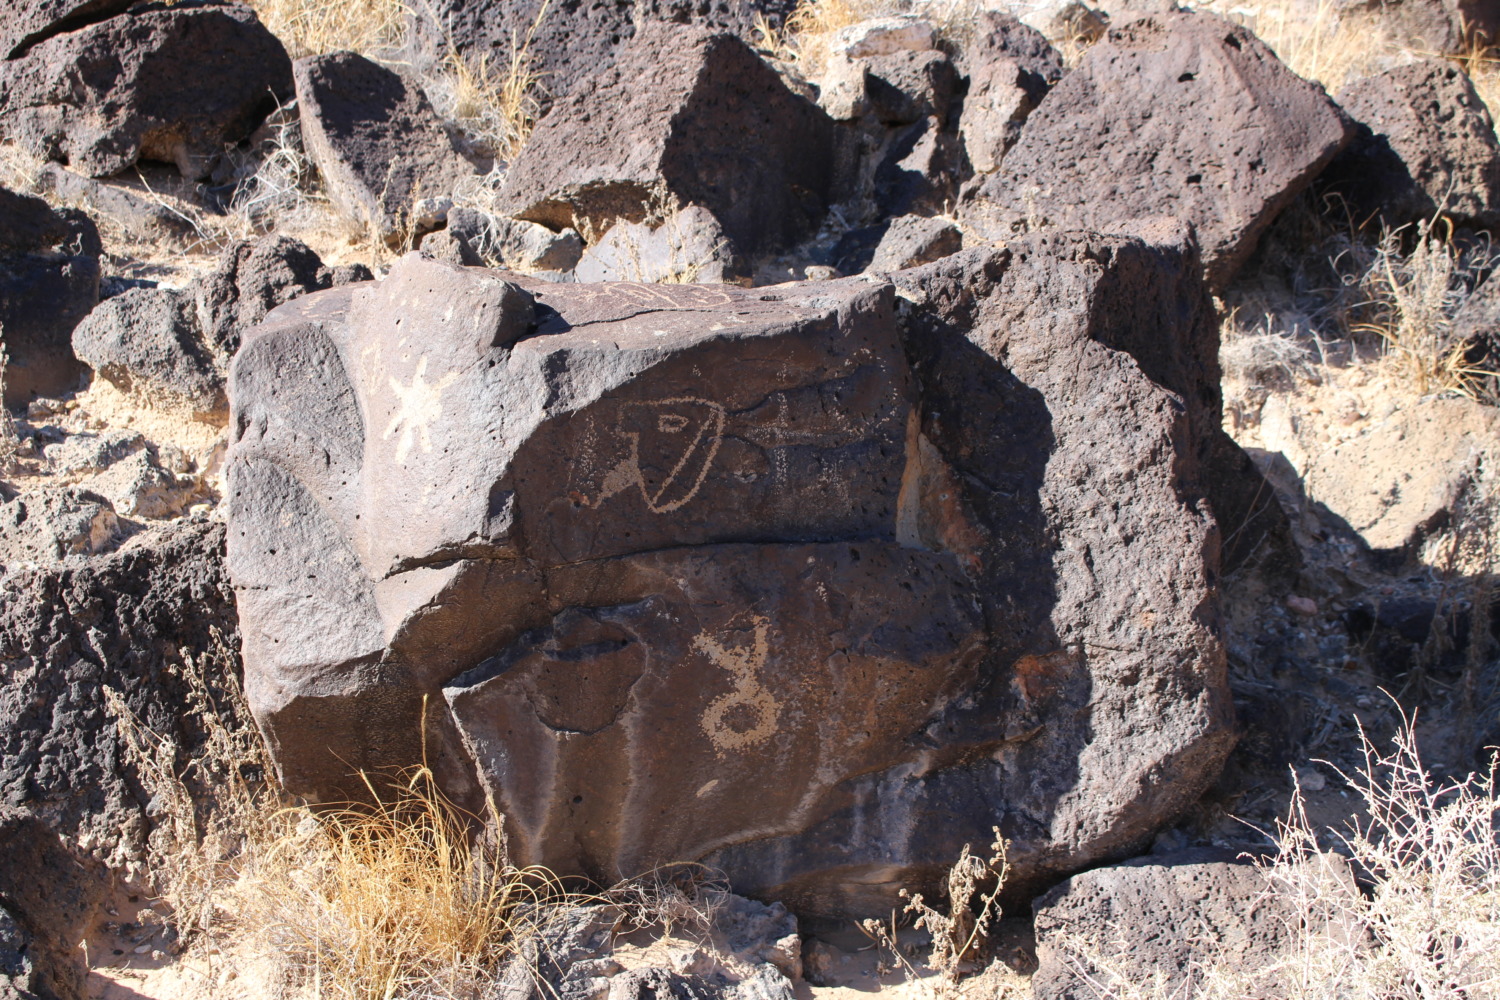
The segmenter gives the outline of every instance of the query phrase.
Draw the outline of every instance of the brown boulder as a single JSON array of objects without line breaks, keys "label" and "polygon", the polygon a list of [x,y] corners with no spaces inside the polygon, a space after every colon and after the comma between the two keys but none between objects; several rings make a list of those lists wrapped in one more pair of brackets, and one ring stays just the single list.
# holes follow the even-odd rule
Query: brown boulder
[{"label": "brown boulder", "polygon": [[830,184],[832,124],[821,110],[786,87],[772,69],[735,35],[652,23],[621,49],[613,68],[591,77],[545,117],[507,174],[501,198],[509,215],[557,229],[572,228],[587,236],[601,233],[619,219],[637,223],[660,211],[698,204],[713,214],[737,252],[751,254],[786,246],[812,231],[822,216]]},{"label": "brown boulder", "polygon": [[233,366],[229,560],[239,596],[249,692],[289,789],[327,799],[357,792],[351,770],[413,765],[425,752],[453,796],[481,811],[487,792],[497,802],[515,858],[609,881],[668,860],[705,859],[745,890],[820,914],[884,914],[902,886],[925,886],[996,824],[1012,839],[1017,891],[1142,843],[1212,781],[1233,738],[1215,608],[1219,537],[1211,510],[1212,312],[1181,305],[1207,302],[1193,246],[1075,235],[956,255],[890,281],[859,279],[766,289],[634,284],[549,284],[407,256],[382,283],[313,294],[275,310],[248,339]]},{"label": "brown boulder", "polygon": [[451,46],[474,65],[483,60],[491,67],[509,67],[513,53],[523,46],[537,80],[543,109],[575,90],[581,81],[612,66],[621,50],[644,25],[661,22],[735,32],[748,42],[756,42],[757,15],[764,15],[772,26],[781,24],[795,6],[795,0],[611,0],[607,3],[534,0],[430,0],[411,18],[418,46],[444,56]]},{"label": "brown boulder", "polygon": [[85,984],[89,975],[84,951],[79,947],[110,885],[102,866],[77,855],[39,817],[8,804],[0,806],[0,994],[20,1000],[81,1000],[89,994]]},{"label": "brown boulder", "polygon": [[417,83],[354,52],[341,52],[297,60],[294,70],[304,141],[334,204],[349,220],[388,241],[398,241],[420,227],[414,204],[421,199],[448,196],[480,173],[479,166],[465,155],[459,135],[447,129]]},{"label": "brown boulder", "polygon": [[1356,140],[1330,164],[1318,187],[1343,199],[1340,211],[1348,213],[1356,224],[1382,223],[1392,228],[1441,215],[1483,226],[1500,224],[1500,146],[1490,114],[1465,72],[1442,60],[1424,60],[1353,82],[1340,93],[1337,101],[1360,125]]},{"label": "brown boulder", "polygon": [[1174,216],[1190,221],[1197,231],[1210,284],[1221,288],[1250,254],[1263,230],[1348,142],[1353,126],[1319,87],[1294,75],[1248,30],[1211,14],[1176,13],[1145,17],[1111,30],[1050,92],[1030,117],[998,170],[985,181],[970,212],[972,226],[993,239],[1041,227],[1074,227],[1127,232],[1147,217]]},{"label": "brown boulder", "polygon": [[186,178],[204,178],[226,145],[244,139],[277,103],[291,98],[291,64],[280,42],[262,25],[249,7],[235,3],[210,2],[172,7],[147,6],[37,42],[20,57],[0,64],[0,133],[42,158],[63,162],[84,175],[100,177],[117,173],[144,159],[175,163]]}]

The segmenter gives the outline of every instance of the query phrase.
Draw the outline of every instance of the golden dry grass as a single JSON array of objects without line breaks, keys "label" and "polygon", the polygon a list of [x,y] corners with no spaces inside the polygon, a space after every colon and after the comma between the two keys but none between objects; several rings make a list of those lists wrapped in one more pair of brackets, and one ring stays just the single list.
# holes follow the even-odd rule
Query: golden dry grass
[{"label": "golden dry grass", "polygon": [[374,57],[388,54],[404,44],[408,9],[403,0],[249,0],[266,27],[283,42],[292,58],[349,50]]}]

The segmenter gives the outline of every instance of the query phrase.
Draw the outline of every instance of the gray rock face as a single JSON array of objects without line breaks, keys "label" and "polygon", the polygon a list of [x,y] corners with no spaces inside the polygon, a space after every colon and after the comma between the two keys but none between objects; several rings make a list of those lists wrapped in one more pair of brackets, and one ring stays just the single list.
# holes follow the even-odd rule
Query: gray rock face
[{"label": "gray rock face", "polygon": [[617,220],[643,222],[652,213],[679,207],[702,206],[714,216],[736,252],[750,254],[783,247],[808,234],[821,218],[831,179],[832,123],[819,108],[786,88],[775,72],[735,35],[652,23],[621,49],[614,67],[591,77],[544,118],[507,174],[501,200],[508,215],[557,229],[572,228],[583,234],[602,233]]},{"label": "gray rock face", "polygon": [[574,270],[575,279],[582,282],[618,281],[693,283],[738,283],[749,277],[747,262],[734,252],[733,245],[713,215],[702,206],[689,206],[654,225],[621,221],[613,226],[582,254]]},{"label": "gray rock face", "polygon": [[[232,648],[237,632],[233,601],[223,569],[223,528],[198,519],[140,534],[117,551],[73,565],[17,571],[0,578],[0,801],[29,810],[55,832],[101,855],[131,856],[142,848],[148,823],[138,777],[134,774],[100,691],[105,684],[117,690],[145,725],[193,747],[203,736],[194,720],[178,712],[187,699],[187,682],[170,672],[186,650],[198,653],[212,648],[210,629],[218,628]],[[210,656],[203,661],[211,668],[225,666]]]},{"label": "gray rock face", "polygon": [[[41,40],[19,57],[0,63],[0,133],[41,157],[66,163],[76,171],[96,178],[118,173],[142,158],[175,163],[186,178],[204,178],[224,146],[244,138],[276,104],[291,98],[291,64],[280,42],[261,25],[252,10],[238,3],[209,3],[171,7],[147,6]],[[198,80],[197,86],[182,87],[182,80]]]},{"label": "gray rock face", "polygon": [[133,289],[102,303],[74,329],[72,339],[75,354],[99,375],[122,391],[152,401],[159,409],[184,410],[198,417],[208,417],[224,408],[223,380],[200,342],[191,298],[170,289]]},{"label": "gray rock face", "polygon": [[433,0],[414,13],[413,24],[419,45],[445,54],[450,44],[474,63],[486,58],[490,66],[509,66],[514,47],[527,39],[532,71],[540,78],[543,108],[574,91],[582,81],[613,66],[621,48],[644,26],[660,22],[736,32],[748,42],[754,42],[757,14],[765,15],[772,25],[779,25],[795,6],[794,0],[610,0],[606,2],[544,2],[540,0]]},{"label": "gray rock face", "polygon": [[97,215],[105,216],[131,236],[148,240],[180,240],[197,237],[192,222],[160,201],[152,200],[126,188],[79,175],[55,163],[47,163],[38,176],[38,184],[65,201],[82,205]]},{"label": "gray rock face", "polygon": [[1012,840],[1017,890],[1139,845],[1213,779],[1233,738],[1214,601],[1220,542],[1214,516],[1215,326],[1193,246],[1076,235],[1015,240],[1008,249],[967,252],[898,276],[767,288],[533,283],[514,275],[405,257],[382,283],[310,295],[277,309],[247,340],[232,368],[229,555],[243,625],[248,691],[289,789],[331,799],[358,793],[349,773],[419,761],[423,696],[428,759],[459,802],[496,801],[514,858],[609,882],[668,860],[700,859],[729,873],[735,888],[815,914],[884,914],[902,886],[924,886],[995,824]]},{"label": "gray rock face", "polygon": [[868,270],[876,272],[896,271],[932,262],[962,250],[962,233],[955,224],[942,219],[907,216],[893,221],[882,237]]},{"label": "gray rock face", "polygon": [[82,859],[62,843],[56,833],[34,815],[10,805],[0,804],[0,993],[23,1000],[70,1000],[86,996],[87,967],[79,945],[109,887],[109,879],[100,865]]},{"label": "gray rock face", "polygon": [[305,293],[354,280],[370,280],[369,271],[359,264],[355,273],[341,276],[336,269],[327,268],[315,252],[295,238],[274,234],[252,241],[235,241],[222,254],[214,271],[195,282],[191,289],[198,323],[206,347],[212,352],[218,365],[225,370],[239,346],[242,332],[260,322],[271,309]]},{"label": "gray rock face", "polygon": [[349,220],[388,241],[398,240],[407,230],[419,227],[415,205],[421,199],[452,195],[458,186],[479,173],[479,167],[462,153],[457,135],[446,129],[418,84],[351,51],[298,59],[294,71],[304,139],[309,156],[322,176],[332,201]]},{"label": "gray rock face", "polygon": [[969,221],[983,235],[1001,239],[1022,230],[1056,226],[1126,231],[1147,218],[1173,215],[1195,226],[1211,286],[1221,287],[1245,260],[1272,219],[1350,140],[1353,126],[1319,87],[1295,76],[1249,31],[1213,15],[1178,13],[1145,17],[1111,30],[1049,94],[1033,112],[1000,167],[981,186]]},{"label": "gray rock face", "polygon": [[39,395],[58,395],[75,388],[85,369],[71,351],[71,331],[98,302],[100,272],[98,232],[88,218],[54,211],[41,199],[0,189],[0,262],[0,339],[8,358],[4,387],[3,406],[18,408]]},{"label": "gray rock face", "polygon": [[1351,83],[1338,97],[1339,104],[1361,125],[1357,138],[1329,167],[1318,185],[1343,198],[1355,223],[1384,223],[1392,228],[1440,214],[1486,227],[1500,222],[1500,145],[1491,116],[1465,72],[1442,60],[1424,60]]},{"label": "gray rock face", "polygon": [[1040,32],[1003,11],[982,11],[973,38],[959,53],[959,68],[969,80],[958,126],[969,167],[980,175],[996,171],[1007,152],[1018,141],[1024,121],[1063,75],[1062,57]]},{"label": "gray rock face", "polygon": [[61,490],[25,491],[14,497],[0,501],[0,568],[17,563],[53,563],[74,555],[93,555],[111,547],[116,540],[119,524],[115,511],[107,499],[87,490],[68,488]]},{"label": "gray rock face", "polygon": [[[1168,995],[1189,995],[1202,981],[1202,969],[1215,966],[1255,971],[1283,959],[1305,914],[1289,901],[1268,895],[1269,882],[1262,872],[1230,851],[1205,849],[1136,859],[1074,876],[1033,902],[1039,967],[1031,982],[1037,1000],[1090,1000],[1100,995],[1098,985],[1091,985],[1084,974],[1105,986],[1147,982],[1160,975]],[[1352,877],[1334,883],[1333,888],[1356,894]]]}]

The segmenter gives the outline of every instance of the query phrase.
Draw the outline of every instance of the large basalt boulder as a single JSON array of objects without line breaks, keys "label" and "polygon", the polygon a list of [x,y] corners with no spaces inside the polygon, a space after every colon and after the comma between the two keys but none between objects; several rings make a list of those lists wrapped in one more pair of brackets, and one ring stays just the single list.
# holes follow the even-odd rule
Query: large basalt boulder
[{"label": "large basalt boulder", "polygon": [[1357,139],[1331,163],[1318,186],[1343,200],[1339,210],[1358,224],[1375,223],[1393,228],[1440,215],[1488,227],[1500,222],[1500,144],[1491,115],[1465,72],[1447,61],[1423,60],[1350,83],[1338,96],[1339,105],[1360,124]]},{"label": "large basalt boulder", "polygon": [[1006,12],[981,11],[972,38],[959,52],[958,66],[968,81],[958,126],[970,168],[980,174],[994,173],[1010,148],[1018,141],[1023,123],[1065,71],[1061,56],[1043,34]]},{"label": "large basalt boulder", "polygon": [[40,40],[19,57],[0,63],[0,134],[42,158],[59,161],[88,176],[101,177],[119,173],[142,159],[175,163],[185,178],[203,179],[225,147],[246,137],[278,103],[292,98],[291,63],[282,45],[244,4],[210,1],[176,6],[142,5],[126,13]]},{"label": "large basalt boulder", "polygon": [[232,368],[229,557],[241,611],[249,695],[289,789],[328,800],[359,793],[354,771],[431,763],[457,801],[497,807],[514,859],[609,882],[669,860],[705,859],[747,892],[819,914],[884,914],[902,886],[925,886],[996,824],[1012,839],[1016,891],[1141,844],[1212,781],[1233,739],[1215,606],[1220,543],[1211,500],[1215,328],[1203,285],[1192,245],[1076,235],[966,253],[897,276],[766,288],[535,283],[516,275],[404,257],[383,282],[310,295],[275,310],[247,339]]},{"label": "large basalt boulder", "polygon": [[189,680],[173,671],[192,655],[204,668],[216,701],[227,704],[221,670],[233,666],[215,654],[215,629],[232,650],[237,636],[234,602],[223,567],[224,527],[198,518],[139,534],[113,554],[13,571],[0,578],[0,801],[26,809],[57,834],[114,864],[140,860],[149,825],[147,796],[106,705],[104,687],[116,690],[143,725],[190,751],[206,737],[199,722],[180,710],[188,702]]},{"label": "large basalt boulder", "polygon": [[771,26],[779,26],[796,6],[795,0],[610,0],[602,3],[573,0],[430,0],[415,9],[411,20],[415,42],[441,58],[454,49],[473,65],[509,66],[516,52],[524,52],[528,67],[538,82],[537,96],[543,110],[578,87],[581,81],[612,66],[621,50],[644,25],[660,22],[732,31],[749,42],[756,42],[758,17],[762,15]]},{"label": "large basalt boulder", "polygon": [[0,299],[0,345],[7,354],[3,406],[20,407],[39,395],[58,395],[75,388],[86,368],[73,354],[70,338],[74,327],[96,306],[99,294],[99,237],[94,224],[79,212],[55,212],[42,199],[0,188]]},{"label": "large basalt boulder", "polygon": [[15,0],[8,6],[6,19],[0,26],[0,59],[16,59],[40,41],[105,19],[128,9],[137,0]]},{"label": "large basalt boulder", "polygon": [[399,240],[419,225],[414,208],[420,199],[450,196],[480,172],[479,166],[466,155],[458,134],[448,130],[417,83],[352,51],[298,59],[294,71],[304,142],[334,204],[350,221],[385,240]]},{"label": "large basalt boulder", "polygon": [[994,239],[1041,227],[1074,227],[1127,232],[1140,220],[1162,216],[1182,217],[1196,227],[1210,284],[1221,288],[1248,257],[1265,228],[1350,140],[1353,125],[1319,87],[1294,75],[1249,30],[1211,14],[1174,13],[1141,18],[1110,31],[1048,94],[1022,127],[1019,140],[981,187],[969,214],[971,227]]},{"label": "large basalt boulder", "polygon": [[223,380],[199,336],[191,298],[173,289],[131,289],[102,303],[72,331],[73,352],[100,376],[125,393],[134,395],[160,409],[182,411],[207,420],[224,408]]},{"label": "large basalt boulder", "polygon": [[652,22],[622,48],[614,66],[589,78],[544,118],[507,174],[501,200],[508,214],[558,230],[570,227],[586,235],[602,233],[618,220],[639,222],[664,210],[697,205],[712,213],[737,253],[752,254],[784,247],[807,235],[820,220],[830,190],[833,124],[819,108],[786,87],[774,71],[735,35]]}]

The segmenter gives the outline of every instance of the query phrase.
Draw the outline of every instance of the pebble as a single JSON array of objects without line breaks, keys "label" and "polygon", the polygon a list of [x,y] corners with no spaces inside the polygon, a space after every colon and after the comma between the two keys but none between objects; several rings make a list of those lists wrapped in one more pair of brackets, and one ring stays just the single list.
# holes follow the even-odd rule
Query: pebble
[{"label": "pebble", "polygon": [[1319,608],[1317,602],[1311,599],[1297,595],[1291,595],[1286,600],[1287,608],[1297,614],[1310,617],[1318,614]]}]

